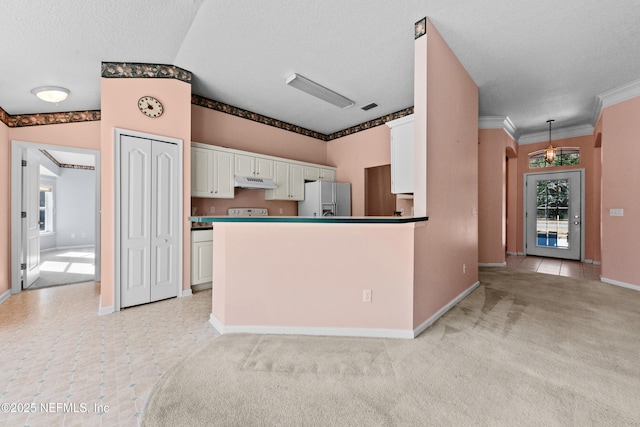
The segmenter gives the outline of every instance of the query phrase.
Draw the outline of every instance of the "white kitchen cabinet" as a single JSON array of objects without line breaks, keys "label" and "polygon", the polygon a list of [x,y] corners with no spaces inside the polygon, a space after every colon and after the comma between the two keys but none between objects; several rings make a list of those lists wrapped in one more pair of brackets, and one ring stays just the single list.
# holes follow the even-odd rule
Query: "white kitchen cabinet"
[{"label": "white kitchen cabinet", "polygon": [[414,157],[414,129],[413,114],[387,123],[391,130],[391,192],[395,194],[414,193],[413,182],[414,169],[413,165]]},{"label": "white kitchen cabinet", "polygon": [[212,197],[213,191],[213,150],[196,147],[191,147],[191,193],[192,197]]},{"label": "white kitchen cabinet", "polygon": [[326,168],[304,165],[304,181],[335,181],[336,177],[336,173],[335,169]]},{"label": "white kitchen cabinet", "polygon": [[320,170],[318,167],[308,166],[304,166],[303,172],[304,174],[304,180],[307,181],[315,181],[319,180],[320,176]]},{"label": "white kitchen cabinet", "polygon": [[234,170],[236,175],[249,177],[266,178],[272,179],[273,175],[274,161],[264,157],[239,154],[236,153],[234,157],[235,159],[234,163],[235,165]]},{"label": "white kitchen cabinet", "polygon": [[206,230],[192,230],[191,265],[191,283],[192,287],[195,285],[209,284],[209,286],[197,286],[198,290],[210,287],[212,281],[213,267],[213,230],[210,229]]},{"label": "white kitchen cabinet", "polygon": [[213,195],[210,197],[219,198],[234,198],[234,171],[233,167],[234,161],[234,154],[230,152],[214,150],[213,155]]},{"label": "white kitchen cabinet", "polygon": [[199,146],[191,148],[191,197],[218,198],[234,198],[234,157],[233,153]]},{"label": "white kitchen cabinet", "polygon": [[304,200],[304,166],[300,164],[278,161],[274,161],[274,180],[277,186],[275,190],[265,190],[265,200],[286,200],[297,201]]},{"label": "white kitchen cabinet", "polygon": [[319,180],[324,181],[328,181],[335,182],[336,178],[336,169],[319,168]]}]

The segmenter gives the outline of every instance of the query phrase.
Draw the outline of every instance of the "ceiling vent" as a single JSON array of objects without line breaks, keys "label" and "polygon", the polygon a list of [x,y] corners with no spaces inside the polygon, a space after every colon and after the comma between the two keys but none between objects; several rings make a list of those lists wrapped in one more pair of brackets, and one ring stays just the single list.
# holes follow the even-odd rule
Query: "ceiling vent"
[{"label": "ceiling vent", "polygon": [[379,105],[373,102],[371,103],[370,103],[361,107],[361,108],[363,111],[367,111],[374,108],[378,106]]}]

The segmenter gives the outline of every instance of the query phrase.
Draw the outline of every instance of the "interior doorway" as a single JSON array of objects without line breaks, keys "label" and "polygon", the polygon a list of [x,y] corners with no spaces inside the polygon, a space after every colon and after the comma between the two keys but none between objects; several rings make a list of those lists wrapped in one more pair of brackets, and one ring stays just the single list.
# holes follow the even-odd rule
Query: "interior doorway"
[{"label": "interior doorway", "polygon": [[391,164],[374,167],[365,168],[365,216],[393,216],[396,210],[396,195],[391,192]]},{"label": "interior doorway", "polygon": [[584,187],[583,170],[574,170],[565,172],[543,173],[533,173],[525,175],[525,254],[530,255],[577,260],[582,259],[584,235],[583,219],[584,205],[582,196]]},{"label": "interior doorway", "polygon": [[12,141],[11,191],[12,243],[12,293],[17,293],[25,289],[36,289],[65,284],[100,280],[100,237],[99,206],[100,194],[99,151],[94,150],[18,141]]}]

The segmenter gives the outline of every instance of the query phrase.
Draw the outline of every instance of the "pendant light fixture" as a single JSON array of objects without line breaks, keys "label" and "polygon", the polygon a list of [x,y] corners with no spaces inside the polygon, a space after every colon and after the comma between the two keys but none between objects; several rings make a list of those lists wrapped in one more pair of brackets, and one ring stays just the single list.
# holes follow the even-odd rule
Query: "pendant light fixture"
[{"label": "pendant light fixture", "polygon": [[551,129],[552,123],[555,120],[551,119],[546,121],[549,125],[549,147],[545,149],[544,153],[545,161],[549,164],[553,163],[555,159],[556,153],[556,148],[553,147],[551,143]]}]

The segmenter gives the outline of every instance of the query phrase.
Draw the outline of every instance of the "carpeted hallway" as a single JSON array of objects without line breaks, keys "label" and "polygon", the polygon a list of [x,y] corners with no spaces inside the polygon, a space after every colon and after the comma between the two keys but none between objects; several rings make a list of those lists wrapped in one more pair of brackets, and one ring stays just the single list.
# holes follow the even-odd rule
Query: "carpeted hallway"
[{"label": "carpeted hallway", "polygon": [[483,268],[480,273],[481,285],[415,340],[253,335],[226,335],[216,339],[170,369],[155,386],[143,414],[143,425],[290,426],[443,426],[494,425],[501,426],[605,426],[639,425],[640,365],[638,341],[640,333],[640,293],[598,282],[508,269]]}]

